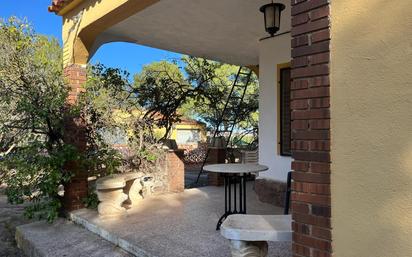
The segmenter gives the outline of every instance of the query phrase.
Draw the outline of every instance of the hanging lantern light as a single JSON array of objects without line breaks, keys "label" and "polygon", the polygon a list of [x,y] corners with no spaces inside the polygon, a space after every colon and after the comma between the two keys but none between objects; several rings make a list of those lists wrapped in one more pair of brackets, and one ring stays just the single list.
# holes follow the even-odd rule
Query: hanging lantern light
[{"label": "hanging lantern light", "polygon": [[280,24],[281,12],[285,9],[285,5],[280,3],[273,3],[273,0],[272,3],[264,5],[260,7],[260,11],[263,12],[264,16],[265,30],[273,37],[276,32],[280,29]]}]

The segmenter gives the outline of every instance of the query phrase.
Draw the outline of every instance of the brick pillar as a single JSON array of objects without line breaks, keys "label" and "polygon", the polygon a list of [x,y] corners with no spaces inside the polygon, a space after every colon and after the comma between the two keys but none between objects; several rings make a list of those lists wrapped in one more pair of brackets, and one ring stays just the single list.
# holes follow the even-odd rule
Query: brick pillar
[{"label": "brick pillar", "polygon": [[[64,211],[70,211],[82,208],[84,207],[82,200],[86,197],[88,192],[87,173],[75,162],[70,162],[65,165],[65,168],[74,174],[70,182],[64,185],[65,192],[63,199],[63,207]],[[81,152],[86,150],[87,143],[86,140],[86,133],[84,121],[79,117],[74,117],[66,114],[65,121],[65,126],[64,141],[76,147]],[[64,74],[71,89],[67,101],[67,108],[69,108],[76,103],[78,96],[83,90],[83,85],[86,81],[86,67],[79,65],[73,64],[64,68]]]},{"label": "brick pillar", "polygon": [[184,164],[183,160],[184,156],[184,152],[183,148],[178,150],[171,150],[167,152],[166,157],[166,166],[168,178],[168,192],[183,192],[184,190]]},{"label": "brick pillar", "polygon": [[330,41],[330,23],[329,19],[330,5],[328,0],[292,0],[291,12],[292,16],[292,90],[291,94],[292,128],[292,156],[294,160],[292,164],[292,175],[293,181],[292,186],[293,246],[293,256],[325,257],[332,256],[330,174],[330,108],[329,97],[330,85],[329,81]]},{"label": "brick pillar", "polygon": [[[210,148],[208,157],[207,164],[212,164],[225,163],[226,160],[227,150],[226,148],[219,148],[213,147],[215,148]],[[224,182],[223,178],[220,173],[209,172],[207,173],[208,177],[208,185],[211,186],[221,186],[225,183]]]}]

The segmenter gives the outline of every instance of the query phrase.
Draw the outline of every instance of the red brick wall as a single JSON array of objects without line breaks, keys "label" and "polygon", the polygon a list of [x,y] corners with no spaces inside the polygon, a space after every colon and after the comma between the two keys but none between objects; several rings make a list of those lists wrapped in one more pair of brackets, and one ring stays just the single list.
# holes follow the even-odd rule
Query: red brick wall
[{"label": "red brick wall", "polygon": [[86,81],[86,71],[87,73],[85,66],[74,64],[71,65],[64,68],[64,75],[71,89],[69,93],[68,99],[67,99],[69,104],[71,105],[75,103],[79,94],[84,90],[83,85]]},{"label": "red brick wall", "polygon": [[[87,195],[88,188],[87,181],[87,173],[75,162],[71,162],[66,164],[65,168],[74,174],[70,182],[64,185],[65,188],[65,192],[63,200],[63,207],[65,211],[69,211],[79,209],[84,207],[82,201]],[[84,151],[87,145],[85,128],[83,120],[79,117],[75,117],[66,115],[65,120],[65,128],[64,141],[73,145],[80,151]],[[86,68],[83,66],[73,64],[64,69],[64,74],[71,89],[67,100],[68,106],[69,109],[76,101],[80,92],[83,91],[83,85],[86,81]]]},{"label": "red brick wall", "polygon": [[332,256],[330,174],[330,108],[329,97],[330,25],[329,17],[330,7],[328,0],[292,0],[292,88],[291,96],[292,122],[292,156],[294,160],[292,164],[292,190],[293,242],[293,256],[325,257]]},{"label": "red brick wall", "polygon": [[[223,148],[210,148],[210,151],[208,157],[207,164],[212,164],[225,163],[226,159],[227,151],[227,149]],[[224,184],[224,180],[220,173],[210,172],[207,173],[208,181],[208,185],[211,186],[221,186]]]}]

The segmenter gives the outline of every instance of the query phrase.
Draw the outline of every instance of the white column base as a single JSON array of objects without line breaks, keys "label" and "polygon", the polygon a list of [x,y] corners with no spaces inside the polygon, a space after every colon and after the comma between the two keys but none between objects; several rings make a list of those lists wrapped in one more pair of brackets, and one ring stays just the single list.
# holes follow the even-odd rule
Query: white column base
[{"label": "white column base", "polygon": [[246,241],[230,240],[231,244],[231,249],[232,257],[266,257],[268,252],[268,245],[266,241]]},{"label": "white column base", "polygon": [[123,192],[123,188],[113,188],[115,189],[111,189],[97,190],[97,192],[98,198],[100,202],[98,206],[98,211],[99,215],[104,216],[115,216],[124,215],[127,213],[125,208],[123,207],[122,206],[123,202],[128,199],[128,196]]},{"label": "white column base", "polygon": [[140,192],[143,188],[140,179],[134,179],[126,181],[126,185],[124,188],[124,192],[127,196],[128,194],[128,198],[124,203],[124,204],[133,206],[134,205],[138,202],[143,199],[143,198]]}]

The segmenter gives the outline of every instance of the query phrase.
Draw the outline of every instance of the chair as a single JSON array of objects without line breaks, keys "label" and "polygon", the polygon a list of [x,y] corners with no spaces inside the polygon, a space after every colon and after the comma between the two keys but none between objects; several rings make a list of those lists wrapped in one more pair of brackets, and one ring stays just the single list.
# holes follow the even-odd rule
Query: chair
[{"label": "chair", "polygon": [[242,163],[258,163],[259,159],[258,150],[255,150],[251,151],[242,151]]}]

